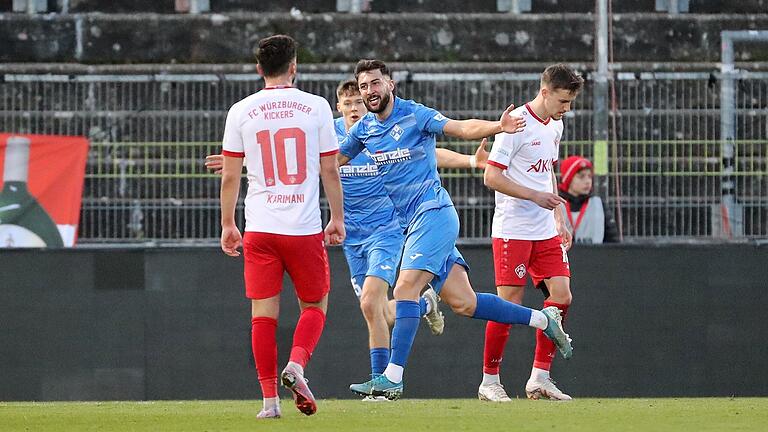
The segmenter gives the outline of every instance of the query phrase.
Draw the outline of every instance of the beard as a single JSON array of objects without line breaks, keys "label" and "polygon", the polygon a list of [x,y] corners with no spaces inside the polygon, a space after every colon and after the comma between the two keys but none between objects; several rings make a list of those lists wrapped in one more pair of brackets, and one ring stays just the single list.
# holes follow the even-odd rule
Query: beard
[{"label": "beard", "polygon": [[364,104],[369,112],[376,114],[384,111],[389,104],[391,100],[391,93],[387,93],[387,94],[380,96],[379,104],[377,108],[375,109],[371,107],[367,99],[364,99]]}]

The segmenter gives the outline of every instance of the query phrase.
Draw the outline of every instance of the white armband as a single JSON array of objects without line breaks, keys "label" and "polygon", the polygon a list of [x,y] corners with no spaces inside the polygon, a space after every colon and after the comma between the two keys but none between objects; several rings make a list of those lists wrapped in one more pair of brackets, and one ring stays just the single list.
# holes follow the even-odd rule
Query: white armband
[{"label": "white armband", "polygon": [[476,155],[471,155],[469,158],[469,164],[472,169],[478,168],[477,167],[477,160]]}]

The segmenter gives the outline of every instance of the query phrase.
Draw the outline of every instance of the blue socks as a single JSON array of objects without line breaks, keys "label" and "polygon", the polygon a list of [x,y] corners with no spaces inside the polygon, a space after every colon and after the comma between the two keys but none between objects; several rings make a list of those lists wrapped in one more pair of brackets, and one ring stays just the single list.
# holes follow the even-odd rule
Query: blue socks
[{"label": "blue socks", "polygon": [[[380,347],[380,348],[370,348],[371,369],[373,375],[378,375],[383,373],[390,359],[390,352],[389,348]],[[418,317],[424,316],[427,312],[427,305],[426,300],[421,296],[418,301]],[[399,313],[396,305],[396,314],[398,318],[402,312]],[[413,308],[409,304],[408,308]],[[393,337],[394,335],[394,328],[393,330]],[[407,303],[413,303],[412,301]]]},{"label": "blue socks", "polygon": [[394,327],[392,331],[391,352],[390,363],[403,367],[405,367],[419,325],[420,317],[420,307],[418,302],[407,300],[398,300],[396,303],[396,317]]},{"label": "blue socks", "polygon": [[496,295],[485,293],[476,293],[477,300],[477,304],[475,312],[472,318],[507,324],[518,324],[529,325],[532,313],[531,309],[527,308],[505,300]]},{"label": "blue socks", "polygon": [[389,361],[390,353],[389,348],[381,347],[377,348],[371,348],[370,351],[371,369],[373,375],[379,375],[383,373]]}]

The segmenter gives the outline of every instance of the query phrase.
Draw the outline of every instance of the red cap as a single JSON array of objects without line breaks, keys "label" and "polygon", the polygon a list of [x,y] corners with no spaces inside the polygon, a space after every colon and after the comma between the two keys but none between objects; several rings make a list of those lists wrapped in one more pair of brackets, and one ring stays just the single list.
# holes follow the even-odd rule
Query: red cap
[{"label": "red cap", "polygon": [[570,156],[560,163],[561,180],[558,188],[566,193],[574,176],[583,169],[587,168],[591,170],[593,169],[592,163],[586,158],[579,156]]}]

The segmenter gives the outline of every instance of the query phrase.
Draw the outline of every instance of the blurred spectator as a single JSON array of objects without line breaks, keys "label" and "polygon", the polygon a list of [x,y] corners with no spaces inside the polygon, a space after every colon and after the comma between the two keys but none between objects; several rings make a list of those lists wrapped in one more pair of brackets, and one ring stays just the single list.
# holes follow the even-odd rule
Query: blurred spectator
[{"label": "blurred spectator", "polygon": [[563,209],[565,217],[573,235],[574,242],[583,243],[595,243],[614,242],[618,241],[618,235],[613,214],[604,207],[601,198],[593,195],[593,165],[589,160],[580,156],[571,156],[560,163],[561,177],[559,185],[559,195],[565,199],[566,203]]}]

